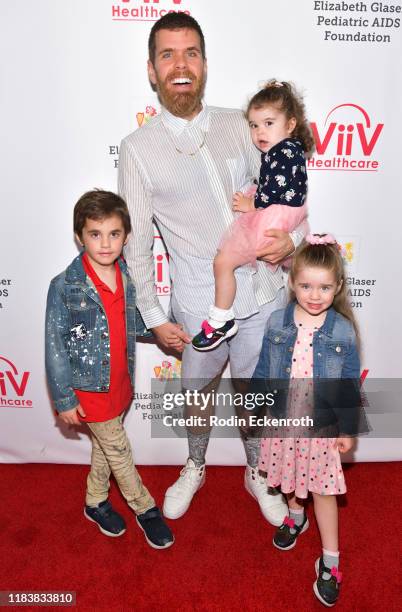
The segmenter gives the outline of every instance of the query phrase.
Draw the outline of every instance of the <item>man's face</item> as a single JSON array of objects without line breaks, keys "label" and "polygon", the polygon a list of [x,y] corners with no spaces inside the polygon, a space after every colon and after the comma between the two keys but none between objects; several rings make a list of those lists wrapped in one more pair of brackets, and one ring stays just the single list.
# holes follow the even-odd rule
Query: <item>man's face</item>
[{"label": "man's face", "polygon": [[161,30],[157,32],[155,40],[156,46],[154,64],[148,59],[148,73],[150,81],[155,85],[162,104],[174,115],[186,119],[191,119],[199,113],[201,105],[206,76],[206,61],[202,57],[199,34],[194,30],[185,28],[177,30]]}]

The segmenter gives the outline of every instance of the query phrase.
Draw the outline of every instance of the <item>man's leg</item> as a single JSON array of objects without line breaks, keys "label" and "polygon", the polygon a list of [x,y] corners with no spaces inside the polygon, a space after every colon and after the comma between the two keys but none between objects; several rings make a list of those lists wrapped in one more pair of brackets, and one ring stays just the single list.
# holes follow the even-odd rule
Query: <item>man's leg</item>
[{"label": "man's leg", "polygon": [[[191,345],[186,345],[183,353],[182,370],[182,384],[185,389],[206,391],[216,387],[219,383],[220,376],[230,352],[232,378],[248,379],[252,376],[259,357],[266,324],[271,313],[284,305],[284,291],[282,288],[274,301],[261,307],[260,312],[247,319],[237,321],[239,325],[239,332],[229,343],[225,342],[212,351],[204,353],[197,352]],[[178,518],[186,512],[194,495],[205,481],[205,456],[209,440],[210,429],[202,430],[188,430],[189,458],[178,479],[166,492],[163,512],[169,518]],[[282,524],[287,508],[281,496],[268,495],[266,483],[258,473],[258,462],[260,439],[242,435],[248,464],[245,477],[246,488],[258,501],[265,518],[276,525]],[[181,311],[177,302],[172,299],[172,310],[175,318],[191,336],[198,332],[202,319]],[[186,416],[199,415],[199,408],[186,405]],[[211,402],[203,413],[205,417],[214,414],[214,407]],[[272,511],[266,508],[272,506]]]},{"label": "man's leg", "polygon": [[[210,426],[187,428],[189,455],[185,466],[182,470],[179,478],[166,492],[163,511],[168,518],[175,519],[180,517],[187,511],[194,495],[205,482],[205,457],[210,435]],[[182,359],[182,385],[184,389],[195,390],[206,393],[217,387],[219,383],[221,373],[227,361],[229,350],[226,342],[213,351],[206,353],[197,352],[191,344],[185,346]],[[190,335],[196,334],[199,330],[201,323],[201,318],[189,314],[182,311],[173,297],[172,302],[172,313],[176,321],[181,324]],[[199,406],[185,405],[185,417],[202,416],[209,424],[209,416],[214,414],[214,404],[210,401],[201,414]]]},{"label": "man's leg", "polygon": [[[271,313],[283,307],[285,299],[284,288],[278,292],[275,300],[262,306],[259,313],[246,319],[237,320],[239,330],[236,336],[230,341],[229,348],[231,374],[235,387],[237,379],[250,379],[255,369],[261,349],[266,324]],[[258,502],[265,518],[271,523],[278,526],[282,524],[283,520],[287,513],[287,507],[282,496],[268,492],[265,479],[258,473],[258,463],[260,448],[260,438],[241,433],[247,459],[247,465],[245,475],[245,488]]]}]

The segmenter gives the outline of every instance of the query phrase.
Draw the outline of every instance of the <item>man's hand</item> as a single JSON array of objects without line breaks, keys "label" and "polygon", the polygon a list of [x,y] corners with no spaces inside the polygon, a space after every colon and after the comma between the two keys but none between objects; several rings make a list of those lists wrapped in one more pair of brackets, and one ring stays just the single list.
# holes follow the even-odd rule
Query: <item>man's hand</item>
[{"label": "man's hand", "polygon": [[254,198],[245,196],[242,192],[236,192],[233,196],[232,205],[233,203],[232,209],[236,212],[247,212],[255,210],[254,202]]},{"label": "man's hand", "polygon": [[65,424],[72,425],[80,425],[81,423],[80,418],[79,420],[77,412],[83,417],[87,416],[82,408],[79,403],[76,407],[70,410],[59,413],[59,417]]},{"label": "man's hand", "polygon": [[179,352],[182,352],[184,348],[184,343],[190,343],[191,339],[183,330],[182,326],[171,322],[168,322],[151,329],[154,334],[158,343],[167,350],[175,350]]},{"label": "man's hand", "polygon": [[353,447],[354,443],[354,439],[350,437],[342,437],[342,436],[337,438],[334,444],[334,448],[338,448],[339,452],[341,453],[345,453],[349,451]]},{"label": "man's hand", "polygon": [[264,231],[264,235],[268,238],[272,238],[273,240],[265,249],[256,252],[257,258],[272,264],[276,265],[285,259],[294,252],[295,249],[294,244],[288,233],[282,230],[274,229]]}]

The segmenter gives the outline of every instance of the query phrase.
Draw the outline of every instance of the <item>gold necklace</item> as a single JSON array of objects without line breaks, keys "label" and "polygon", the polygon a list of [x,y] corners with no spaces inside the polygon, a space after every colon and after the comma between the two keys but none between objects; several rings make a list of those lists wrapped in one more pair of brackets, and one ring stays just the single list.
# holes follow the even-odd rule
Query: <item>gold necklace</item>
[{"label": "gold necklace", "polygon": [[194,156],[201,150],[205,143],[206,139],[206,132],[202,132],[203,136],[203,138],[202,142],[195,151],[192,152],[184,151],[178,148],[175,143],[168,129],[164,126],[165,130],[177,153],[187,155],[192,157]]}]

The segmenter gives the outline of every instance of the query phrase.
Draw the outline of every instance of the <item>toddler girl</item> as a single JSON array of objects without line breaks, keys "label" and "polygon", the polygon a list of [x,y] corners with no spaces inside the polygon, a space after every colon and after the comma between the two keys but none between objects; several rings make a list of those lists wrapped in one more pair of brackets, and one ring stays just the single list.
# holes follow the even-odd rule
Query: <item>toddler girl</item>
[{"label": "toddler girl", "polygon": [[[274,438],[262,438],[259,469],[267,475],[267,487],[280,487],[288,500],[289,514],[274,535],[273,545],[284,552],[293,548],[299,535],[310,526],[302,502],[311,491],[314,501],[314,510],[321,538],[322,554],[315,563],[316,577],[313,587],[317,598],[326,606],[333,606],[337,600],[341,575],[339,571],[338,516],[336,495],[345,493],[346,489],[340,456],[352,448],[352,436],[357,434],[360,401],[359,380],[360,367],[356,323],[347,298],[343,261],[337,244],[331,235],[310,235],[295,252],[289,274],[290,302],[286,308],[273,313],[268,322],[259,359],[252,381],[253,392],[270,387],[276,399],[273,411],[277,416],[285,406],[286,417],[314,416],[313,432],[303,431],[297,438],[292,430],[277,430]],[[304,437],[310,433],[327,437]],[[278,389],[278,384],[286,389]]]},{"label": "toddler girl", "polygon": [[201,332],[195,336],[192,343],[197,351],[211,350],[236,333],[238,328],[232,307],[236,292],[235,269],[245,264],[256,264],[257,252],[263,250],[273,241],[264,235],[268,229],[280,229],[290,233],[306,218],[307,177],[304,152],[311,152],[314,144],[305,116],[303,103],[290,84],[271,81],[251,99],[246,114],[249,124],[253,143],[262,152],[259,182],[255,197],[248,197],[240,192],[234,193],[232,210],[243,213],[234,222],[223,238],[214,261],[215,287],[215,305],[210,307],[209,320],[203,322]]}]

